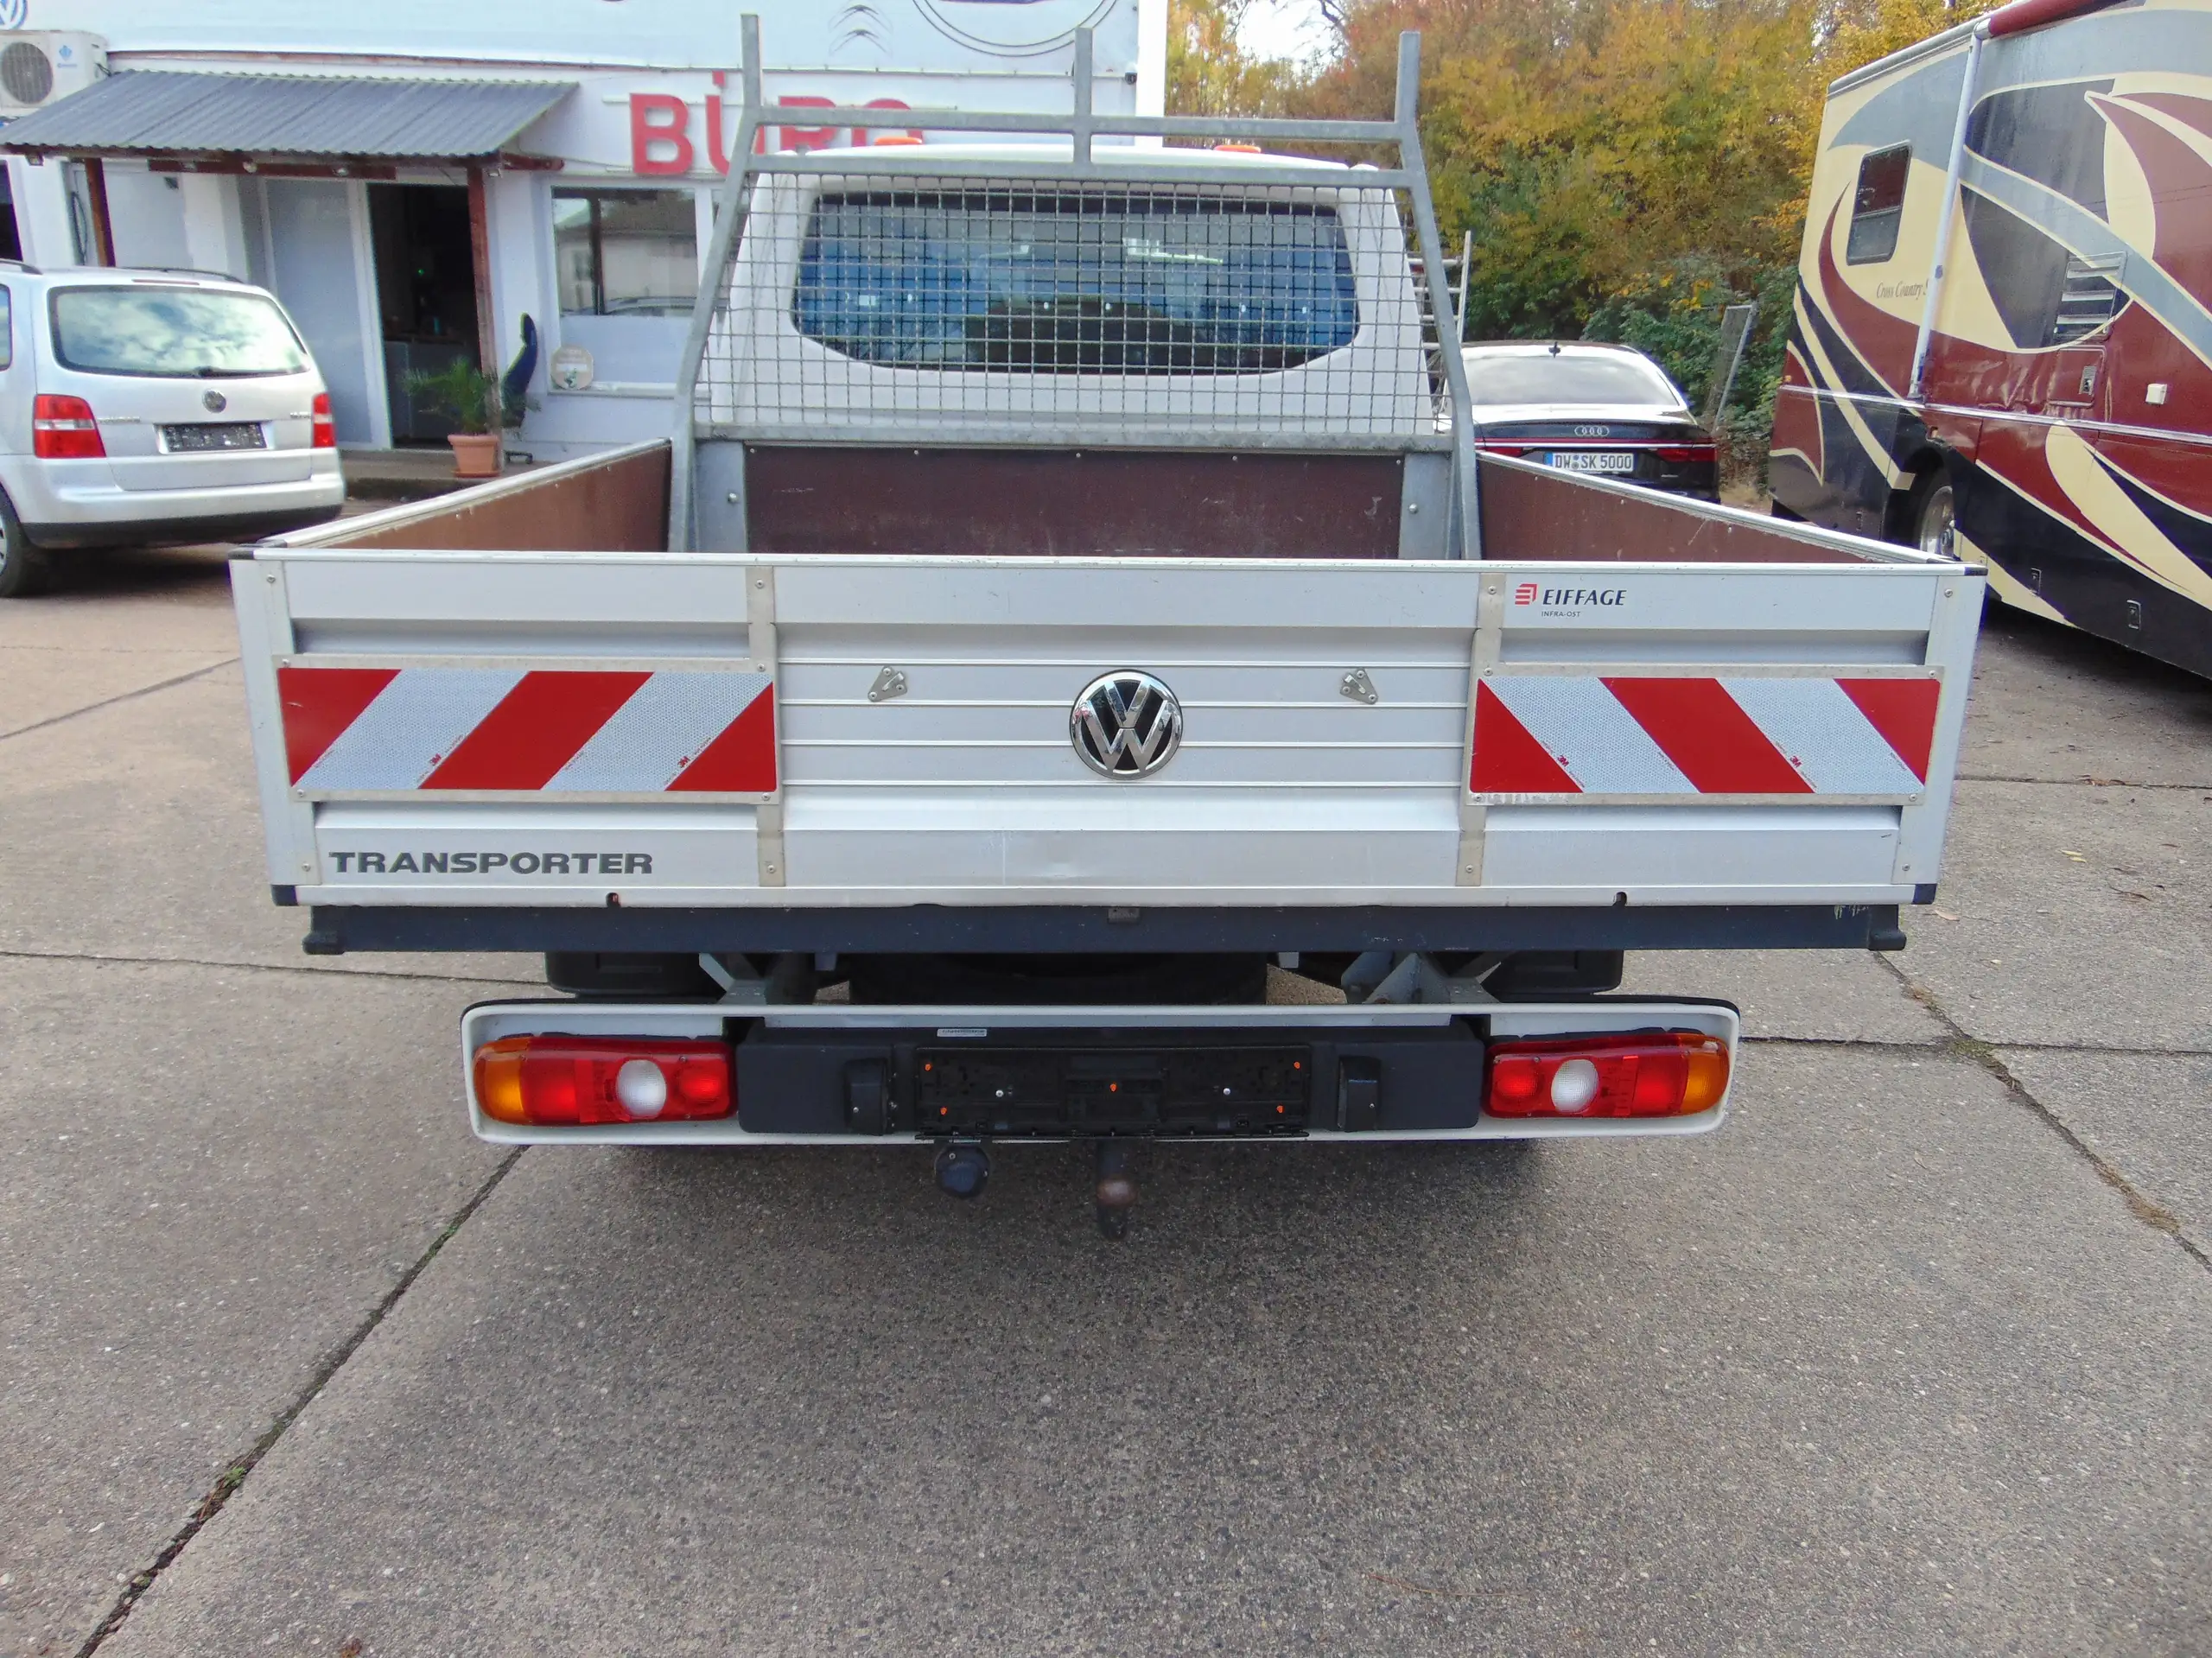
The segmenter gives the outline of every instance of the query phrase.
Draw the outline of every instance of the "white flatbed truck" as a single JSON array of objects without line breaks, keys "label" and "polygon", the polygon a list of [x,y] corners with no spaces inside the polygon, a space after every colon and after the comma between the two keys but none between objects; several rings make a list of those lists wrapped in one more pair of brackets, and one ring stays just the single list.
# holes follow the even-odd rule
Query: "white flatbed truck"
[{"label": "white flatbed truck", "polygon": [[[1617,995],[1624,950],[1902,948],[1897,906],[1933,899],[1984,592],[1980,567],[1475,452],[1462,369],[1433,324],[1451,314],[1414,115],[1419,39],[1408,36],[1389,123],[1094,117],[1082,41],[1070,116],[931,116],[932,133],[1001,138],[760,156],[758,27],[747,21],[744,118],[685,358],[673,437],[260,543],[232,565],[276,900],[309,907],[308,950],[542,950],[557,996],[472,1007],[461,1032],[474,1129],[489,1140],[556,1144],[935,1144],[947,1190],[979,1191],[994,1140],[1096,1140],[1101,1225],[1118,1236],[1134,1197],[1124,1152],[1145,1138],[1468,1139],[1703,1133],[1725,1119],[1741,1021],[1723,1001]],[[1388,168],[1285,159],[1256,145],[1363,143],[1395,155]],[[1268,1000],[1269,968],[1313,981],[1344,1001]],[[886,111],[842,110],[827,124],[880,128]]]}]

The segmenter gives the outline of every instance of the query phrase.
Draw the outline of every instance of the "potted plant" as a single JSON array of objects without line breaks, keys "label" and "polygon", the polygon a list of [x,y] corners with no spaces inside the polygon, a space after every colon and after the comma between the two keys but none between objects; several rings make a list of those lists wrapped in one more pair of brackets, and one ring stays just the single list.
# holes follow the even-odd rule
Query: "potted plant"
[{"label": "potted plant", "polygon": [[453,418],[459,429],[447,437],[455,456],[455,476],[465,478],[487,478],[499,474],[504,441],[502,396],[499,381],[467,359],[456,359],[440,370],[410,374],[407,385],[427,404]]}]

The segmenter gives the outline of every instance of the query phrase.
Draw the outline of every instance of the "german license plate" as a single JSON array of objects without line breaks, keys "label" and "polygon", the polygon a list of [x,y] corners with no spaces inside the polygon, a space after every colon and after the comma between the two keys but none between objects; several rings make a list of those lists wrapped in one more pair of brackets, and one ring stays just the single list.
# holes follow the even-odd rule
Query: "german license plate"
[{"label": "german license plate", "polygon": [[1634,472],[1636,457],[1632,452],[1587,450],[1553,451],[1547,457],[1548,464],[1554,468],[1584,473],[1626,474]]},{"label": "german license plate", "polygon": [[164,445],[169,453],[181,453],[260,449],[267,448],[264,428],[258,422],[217,422],[165,426],[162,429]]}]

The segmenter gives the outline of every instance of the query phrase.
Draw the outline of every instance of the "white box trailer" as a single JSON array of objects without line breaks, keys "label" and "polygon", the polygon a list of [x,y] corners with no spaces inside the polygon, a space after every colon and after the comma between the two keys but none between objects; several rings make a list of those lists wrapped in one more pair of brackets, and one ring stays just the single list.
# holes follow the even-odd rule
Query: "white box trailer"
[{"label": "white box trailer", "polygon": [[[1457,353],[1433,352],[1433,317],[1449,314],[1413,118],[1414,40],[1391,124],[1090,118],[970,118],[1070,141],[760,157],[729,185],[675,437],[256,546],[232,566],[277,901],[310,905],[309,950],[542,950],[563,998],[480,1006],[463,1020],[474,1127],[510,1142],[936,1142],[949,1189],[978,1188],[993,1139],[1096,1139],[1108,1229],[1127,1220],[1122,1147],[1146,1136],[1484,1138],[1700,1132],[1724,1119],[1739,1020],[1726,1003],[1614,996],[1625,950],[1901,947],[1897,905],[1932,901],[1984,588],[1979,568],[1472,452]],[[1401,165],[1367,170],[1232,151],[1090,149],[1124,128],[1185,138],[1390,142]]]}]

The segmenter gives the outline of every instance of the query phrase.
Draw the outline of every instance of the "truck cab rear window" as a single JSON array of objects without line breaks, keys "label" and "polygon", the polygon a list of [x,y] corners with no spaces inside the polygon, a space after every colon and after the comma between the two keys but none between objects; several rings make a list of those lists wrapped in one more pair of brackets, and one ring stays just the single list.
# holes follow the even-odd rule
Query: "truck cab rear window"
[{"label": "truck cab rear window", "polygon": [[816,201],[803,246],[791,315],[802,334],[849,357],[889,368],[1168,376],[1249,373],[1292,369],[1351,344],[1358,321],[1353,271],[1344,230],[1333,208],[1167,193],[976,191],[825,194]]},{"label": "truck cab rear window", "polygon": [[309,372],[311,360],[284,315],[272,302],[258,295],[179,287],[106,285],[56,289],[50,298],[54,353],[62,365],[79,372],[148,378],[221,378],[286,375]]},{"label": "truck cab rear window", "polygon": [[1897,145],[1869,153],[1861,162],[1845,256],[1847,264],[1878,264],[1893,257],[1898,239],[1911,156],[1910,145]]}]

